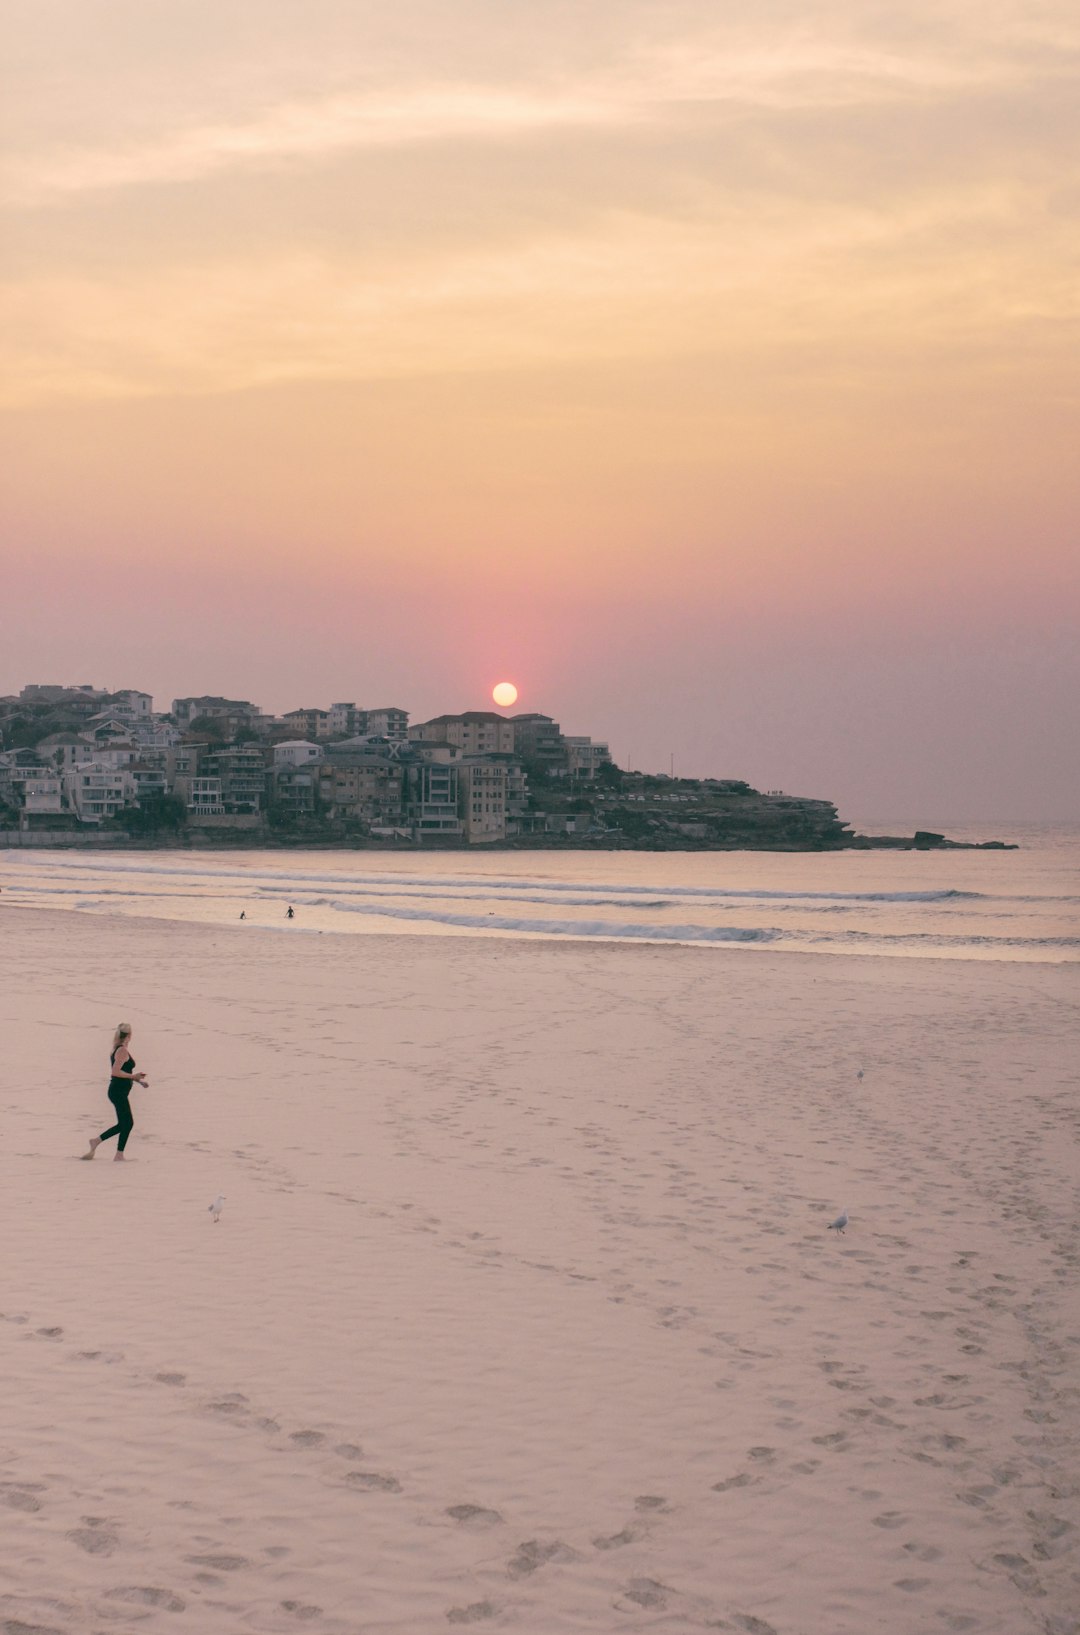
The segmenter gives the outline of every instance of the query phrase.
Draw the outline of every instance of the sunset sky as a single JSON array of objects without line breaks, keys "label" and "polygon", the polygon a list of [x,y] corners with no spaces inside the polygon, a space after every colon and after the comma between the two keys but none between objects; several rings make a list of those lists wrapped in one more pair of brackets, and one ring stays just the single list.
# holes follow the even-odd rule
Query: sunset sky
[{"label": "sunset sky", "polygon": [[163,709],[176,693],[225,692],[277,711],[346,699],[428,713],[487,706],[495,680],[516,681],[522,709],[540,709],[647,769],[727,776],[836,800],[851,819],[1062,818],[1080,816],[1080,17],[1074,0],[757,0],[5,0],[2,164],[5,333],[0,693],[39,680],[145,687]]}]

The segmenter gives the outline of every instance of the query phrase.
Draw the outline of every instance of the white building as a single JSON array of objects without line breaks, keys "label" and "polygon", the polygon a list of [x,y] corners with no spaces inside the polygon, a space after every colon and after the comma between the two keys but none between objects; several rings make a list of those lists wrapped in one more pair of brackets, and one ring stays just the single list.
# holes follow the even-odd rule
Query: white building
[{"label": "white building", "polygon": [[306,740],[288,740],[273,746],[274,767],[289,766],[297,767],[320,758],[322,752],[317,745]]},{"label": "white building", "polygon": [[563,735],[563,741],[566,747],[569,774],[589,778],[594,777],[599,766],[611,762],[610,748],[607,743],[592,741],[588,736],[575,736]]},{"label": "white building", "polygon": [[81,822],[98,823],[113,816],[135,800],[135,784],[131,773],[125,769],[111,769],[84,762],[63,774],[63,783],[69,804]]},{"label": "white building", "polygon": [[59,774],[45,773],[38,777],[27,777],[23,782],[24,808],[27,817],[38,815],[59,815],[64,809],[62,781]]}]

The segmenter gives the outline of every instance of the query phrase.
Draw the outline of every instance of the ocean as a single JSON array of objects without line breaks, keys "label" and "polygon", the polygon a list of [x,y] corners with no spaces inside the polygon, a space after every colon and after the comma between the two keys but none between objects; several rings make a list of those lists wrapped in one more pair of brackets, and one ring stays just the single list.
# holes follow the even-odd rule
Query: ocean
[{"label": "ocean", "polygon": [[[942,825],[952,838],[1015,840],[1017,851],[846,851],[833,853],[532,851],[400,853],[318,850],[87,852],[11,849],[0,852],[0,906],[39,906],[81,913],[152,917],[221,925],[240,921],[292,935],[409,933],[458,936],[602,939],[828,954],[1063,963],[1080,961],[1080,825]],[[863,826],[864,833],[912,833],[909,822]]]}]

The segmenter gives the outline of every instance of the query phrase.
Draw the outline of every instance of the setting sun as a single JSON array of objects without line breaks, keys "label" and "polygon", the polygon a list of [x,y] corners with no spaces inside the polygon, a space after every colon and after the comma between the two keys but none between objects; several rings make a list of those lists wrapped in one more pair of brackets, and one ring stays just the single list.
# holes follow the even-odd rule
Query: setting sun
[{"label": "setting sun", "polygon": [[518,688],[512,683],[505,680],[495,685],[492,692],[493,702],[502,707],[510,707],[518,700]]}]

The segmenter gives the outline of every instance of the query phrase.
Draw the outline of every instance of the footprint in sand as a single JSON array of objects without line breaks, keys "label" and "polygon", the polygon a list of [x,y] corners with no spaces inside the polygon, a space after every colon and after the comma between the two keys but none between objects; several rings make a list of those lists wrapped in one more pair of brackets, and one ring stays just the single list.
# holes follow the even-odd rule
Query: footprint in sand
[{"label": "footprint in sand", "polygon": [[752,1484],[753,1480],[748,1473],[743,1472],[736,1475],[720,1481],[712,1485],[712,1490],[721,1493],[731,1490],[746,1487]]},{"label": "footprint in sand", "polygon": [[498,1511],[470,1503],[462,1503],[447,1508],[445,1513],[460,1524],[467,1525],[476,1528],[493,1526],[503,1523],[504,1518]]},{"label": "footprint in sand", "polygon": [[668,1511],[669,1506],[665,1497],[654,1495],[642,1495],[635,1498],[634,1503],[635,1510],[641,1513]]},{"label": "footprint in sand", "polygon": [[104,1526],[100,1518],[85,1517],[83,1527],[69,1530],[66,1535],[69,1541],[88,1554],[108,1556],[114,1553],[120,1542],[118,1535]]},{"label": "footprint in sand", "polygon": [[592,1540],[593,1545],[596,1549],[605,1551],[620,1548],[633,1542],[640,1535],[632,1528],[627,1526],[618,1533],[607,1537],[600,1536]]},{"label": "footprint in sand", "polygon": [[248,1407],[249,1399],[242,1393],[227,1393],[222,1397],[204,1404],[205,1411],[226,1418],[240,1419],[248,1416]]},{"label": "footprint in sand", "polygon": [[104,1592],[107,1598],[146,1607],[156,1608],[171,1612],[184,1612],[186,1605],[185,1601],[179,1596],[167,1590],[156,1587],[134,1586],[122,1586]]},{"label": "footprint in sand", "polygon": [[172,1386],[183,1386],[186,1382],[186,1374],[179,1372],[166,1371],[157,1373],[154,1377],[157,1382]]},{"label": "footprint in sand", "polygon": [[516,1579],[527,1577],[551,1561],[570,1562],[579,1560],[578,1553],[559,1539],[544,1543],[537,1540],[529,1540],[522,1543],[506,1565],[510,1577]]},{"label": "footprint in sand", "polygon": [[461,1607],[455,1607],[448,1610],[446,1615],[448,1623],[461,1625],[475,1623],[490,1619],[497,1615],[498,1609],[494,1603],[486,1600]]},{"label": "footprint in sand", "polygon": [[648,1610],[664,1610],[667,1606],[667,1598],[671,1592],[669,1588],[658,1581],[648,1578],[633,1578],[622,1592],[621,1597],[612,1603],[620,1610],[627,1610],[625,1603]]},{"label": "footprint in sand", "polygon": [[348,1472],[345,1477],[345,1482],[358,1491],[379,1491],[399,1494],[402,1490],[401,1484],[396,1477],[373,1472]]},{"label": "footprint in sand", "polygon": [[33,1496],[46,1491],[46,1484],[41,1482],[2,1481],[0,1485],[0,1503],[10,1508],[31,1513],[40,1511],[42,1503]]},{"label": "footprint in sand", "polygon": [[283,1610],[291,1614],[300,1621],[309,1621],[321,1616],[323,1609],[318,1605],[301,1603],[294,1600],[285,1600],[280,1603]]},{"label": "footprint in sand", "polygon": [[241,1555],[223,1554],[200,1554],[190,1555],[184,1558],[188,1563],[222,1572],[238,1571],[250,1567],[251,1563],[249,1559]]},{"label": "footprint in sand", "polygon": [[302,1430],[290,1434],[289,1440],[296,1446],[302,1448],[314,1448],[321,1447],[327,1439],[324,1434],[314,1430]]}]

